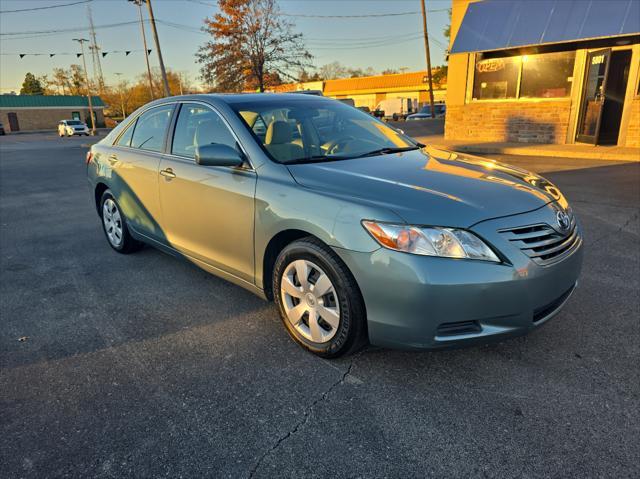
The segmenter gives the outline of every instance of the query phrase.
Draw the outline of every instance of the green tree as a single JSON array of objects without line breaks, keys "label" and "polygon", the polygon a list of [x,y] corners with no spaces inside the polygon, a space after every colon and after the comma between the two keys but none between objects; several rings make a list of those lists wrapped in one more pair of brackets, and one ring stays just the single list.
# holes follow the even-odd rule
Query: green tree
[{"label": "green tree", "polygon": [[201,46],[196,55],[197,60],[201,65],[201,77],[208,85],[214,85],[217,90],[228,91],[240,91],[244,89],[255,89],[261,91],[284,78],[292,80],[296,79],[295,73],[308,66],[311,56],[304,46],[301,34],[293,32],[293,24],[281,17],[276,0],[218,0],[219,10],[211,19],[206,18],[203,30],[213,38]]},{"label": "green tree", "polygon": [[44,89],[40,81],[36,76],[29,72],[25,76],[25,78],[20,91],[20,95],[44,95]]}]

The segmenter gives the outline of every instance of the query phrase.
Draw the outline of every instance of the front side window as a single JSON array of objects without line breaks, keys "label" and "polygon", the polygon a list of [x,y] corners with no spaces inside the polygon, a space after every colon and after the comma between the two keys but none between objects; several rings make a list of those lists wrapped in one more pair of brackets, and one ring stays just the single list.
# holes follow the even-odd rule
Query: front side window
[{"label": "front side window", "polygon": [[575,60],[575,52],[563,52],[559,53],[536,55],[524,55],[522,58],[522,75],[520,93],[520,98],[559,98],[566,97],[570,95],[573,78],[573,72]]},{"label": "front side window", "polygon": [[205,144],[222,144],[236,148],[236,140],[231,132],[219,115],[209,108],[200,104],[188,103],[184,103],[181,107],[175,129],[171,152],[173,155],[195,158],[195,152],[197,147]]},{"label": "front side window", "polygon": [[137,120],[130,143],[130,147],[138,148],[143,150],[159,152],[163,150],[166,132],[169,125],[174,105],[168,105],[150,109],[141,115]]},{"label": "front side window", "polygon": [[340,160],[395,151],[400,151],[419,148],[415,142],[397,130],[388,126],[357,109],[346,105],[338,101],[323,99],[301,98],[268,102],[237,102],[230,105],[261,144],[263,148],[275,161],[288,164],[304,162]]},{"label": "front side window", "polygon": [[520,62],[520,57],[506,57],[504,58],[499,58],[483,60],[476,63],[473,91],[473,99],[479,100],[486,99],[503,99],[516,98],[517,94],[517,85],[519,76]]}]

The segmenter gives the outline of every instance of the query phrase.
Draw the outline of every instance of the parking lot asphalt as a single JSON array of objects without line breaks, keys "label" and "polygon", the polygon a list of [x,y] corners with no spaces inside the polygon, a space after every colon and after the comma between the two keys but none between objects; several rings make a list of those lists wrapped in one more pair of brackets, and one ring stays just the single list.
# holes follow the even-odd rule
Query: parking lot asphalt
[{"label": "parking lot asphalt", "polygon": [[560,315],[529,336],[487,346],[439,352],[401,352],[370,347],[351,357],[327,362],[303,351],[288,338],[272,305],[195,267],[150,248],[125,257],[109,249],[89,195],[85,174],[86,138],[64,138],[44,134],[0,137],[0,468],[2,477],[497,477],[637,477],[640,473],[640,246],[640,164],[531,158],[499,158],[542,173],[558,185],[568,197],[584,226],[586,254],[581,284]]}]

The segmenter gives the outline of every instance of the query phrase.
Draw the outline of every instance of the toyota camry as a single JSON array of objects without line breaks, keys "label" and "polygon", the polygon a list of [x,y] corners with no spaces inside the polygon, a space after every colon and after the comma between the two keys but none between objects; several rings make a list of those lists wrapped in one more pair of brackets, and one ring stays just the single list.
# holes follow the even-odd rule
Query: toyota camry
[{"label": "toyota camry", "polygon": [[159,99],[139,109],[87,152],[87,170],[92,197],[109,245],[119,253],[133,253],[146,243],[190,262],[276,303],[283,325],[296,343],[325,358],[352,352],[368,342],[379,346],[410,349],[433,349],[482,343],[525,334],[546,322],[560,310],[576,287],[582,263],[582,230],[567,201],[556,186],[536,174],[489,160],[424,146],[390,126],[350,106],[324,97],[289,94],[243,94],[235,95],[193,95]]}]

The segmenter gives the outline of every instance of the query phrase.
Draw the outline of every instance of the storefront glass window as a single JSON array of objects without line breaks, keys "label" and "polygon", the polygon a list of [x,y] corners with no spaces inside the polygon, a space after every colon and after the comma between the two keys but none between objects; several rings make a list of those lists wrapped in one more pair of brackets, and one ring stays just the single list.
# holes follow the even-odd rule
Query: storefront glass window
[{"label": "storefront glass window", "polygon": [[516,98],[517,92],[517,85],[520,67],[520,57],[505,57],[478,61],[476,65],[473,92],[473,99],[479,100],[488,99],[501,99]]},{"label": "storefront glass window", "polygon": [[562,52],[557,53],[534,55],[525,55],[522,57],[522,72],[520,92],[520,98],[558,98],[570,96],[575,58],[575,52]]}]

